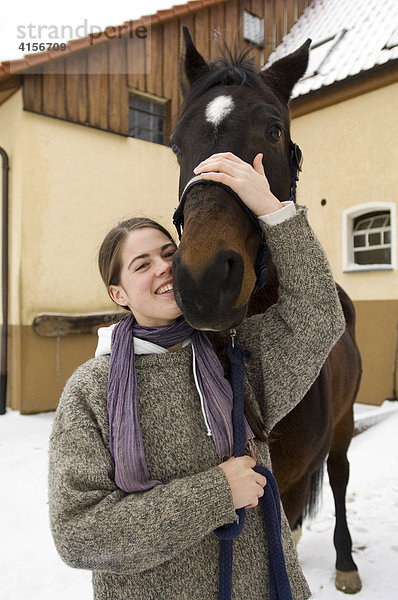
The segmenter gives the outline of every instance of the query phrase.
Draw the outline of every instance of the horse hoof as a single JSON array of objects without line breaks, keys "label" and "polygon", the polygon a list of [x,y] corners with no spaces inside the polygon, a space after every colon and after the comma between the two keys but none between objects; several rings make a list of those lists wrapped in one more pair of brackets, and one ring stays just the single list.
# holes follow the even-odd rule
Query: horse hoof
[{"label": "horse hoof", "polygon": [[348,594],[354,594],[360,591],[362,587],[362,584],[359,576],[358,571],[354,570],[345,572],[345,571],[336,570],[336,574],[335,585],[337,589]]},{"label": "horse hoof", "polygon": [[302,526],[300,525],[293,530],[292,531],[292,535],[295,546],[297,549],[297,546],[301,538],[302,534]]}]

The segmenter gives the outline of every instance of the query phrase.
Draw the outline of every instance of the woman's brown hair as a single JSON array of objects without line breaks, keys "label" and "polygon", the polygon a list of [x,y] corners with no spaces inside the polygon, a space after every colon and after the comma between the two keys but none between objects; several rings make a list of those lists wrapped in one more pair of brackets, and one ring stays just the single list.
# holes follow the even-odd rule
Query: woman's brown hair
[{"label": "woman's brown hair", "polygon": [[120,256],[122,244],[130,232],[139,229],[146,228],[152,228],[161,231],[171,242],[175,243],[170,233],[160,224],[148,218],[135,217],[121,222],[111,230],[106,236],[101,245],[98,256],[98,263],[101,276],[108,290],[110,285],[120,285],[120,277],[121,267]]}]

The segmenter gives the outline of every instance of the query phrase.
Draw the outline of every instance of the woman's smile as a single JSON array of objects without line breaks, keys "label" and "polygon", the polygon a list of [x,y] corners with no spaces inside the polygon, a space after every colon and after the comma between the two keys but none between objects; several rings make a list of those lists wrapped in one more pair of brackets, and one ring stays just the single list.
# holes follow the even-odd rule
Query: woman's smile
[{"label": "woman's smile", "polygon": [[164,296],[165,295],[169,297],[172,296],[174,297],[173,284],[172,280],[171,280],[164,283],[156,290],[155,294]]}]

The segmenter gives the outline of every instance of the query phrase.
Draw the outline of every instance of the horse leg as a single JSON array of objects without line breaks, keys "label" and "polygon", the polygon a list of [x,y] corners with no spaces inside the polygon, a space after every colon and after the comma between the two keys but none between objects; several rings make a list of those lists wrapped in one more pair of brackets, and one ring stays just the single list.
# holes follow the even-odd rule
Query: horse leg
[{"label": "horse leg", "polygon": [[349,475],[349,463],[347,457],[347,452],[353,433],[353,412],[351,408],[341,419],[334,429],[332,443],[327,463],[329,478],[334,498],[336,517],[334,535],[334,543],[336,551],[336,577],[335,584],[337,589],[350,594],[357,593],[362,586],[357,567],[352,558],[352,542],[347,522],[345,498]]}]

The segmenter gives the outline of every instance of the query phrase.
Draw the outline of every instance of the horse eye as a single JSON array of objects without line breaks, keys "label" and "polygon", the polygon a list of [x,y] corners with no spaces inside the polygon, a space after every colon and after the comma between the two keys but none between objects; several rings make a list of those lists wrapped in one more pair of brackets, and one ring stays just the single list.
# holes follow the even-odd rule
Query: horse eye
[{"label": "horse eye", "polygon": [[273,124],[267,130],[267,135],[274,141],[278,141],[280,138],[282,134],[282,130],[280,126]]}]

